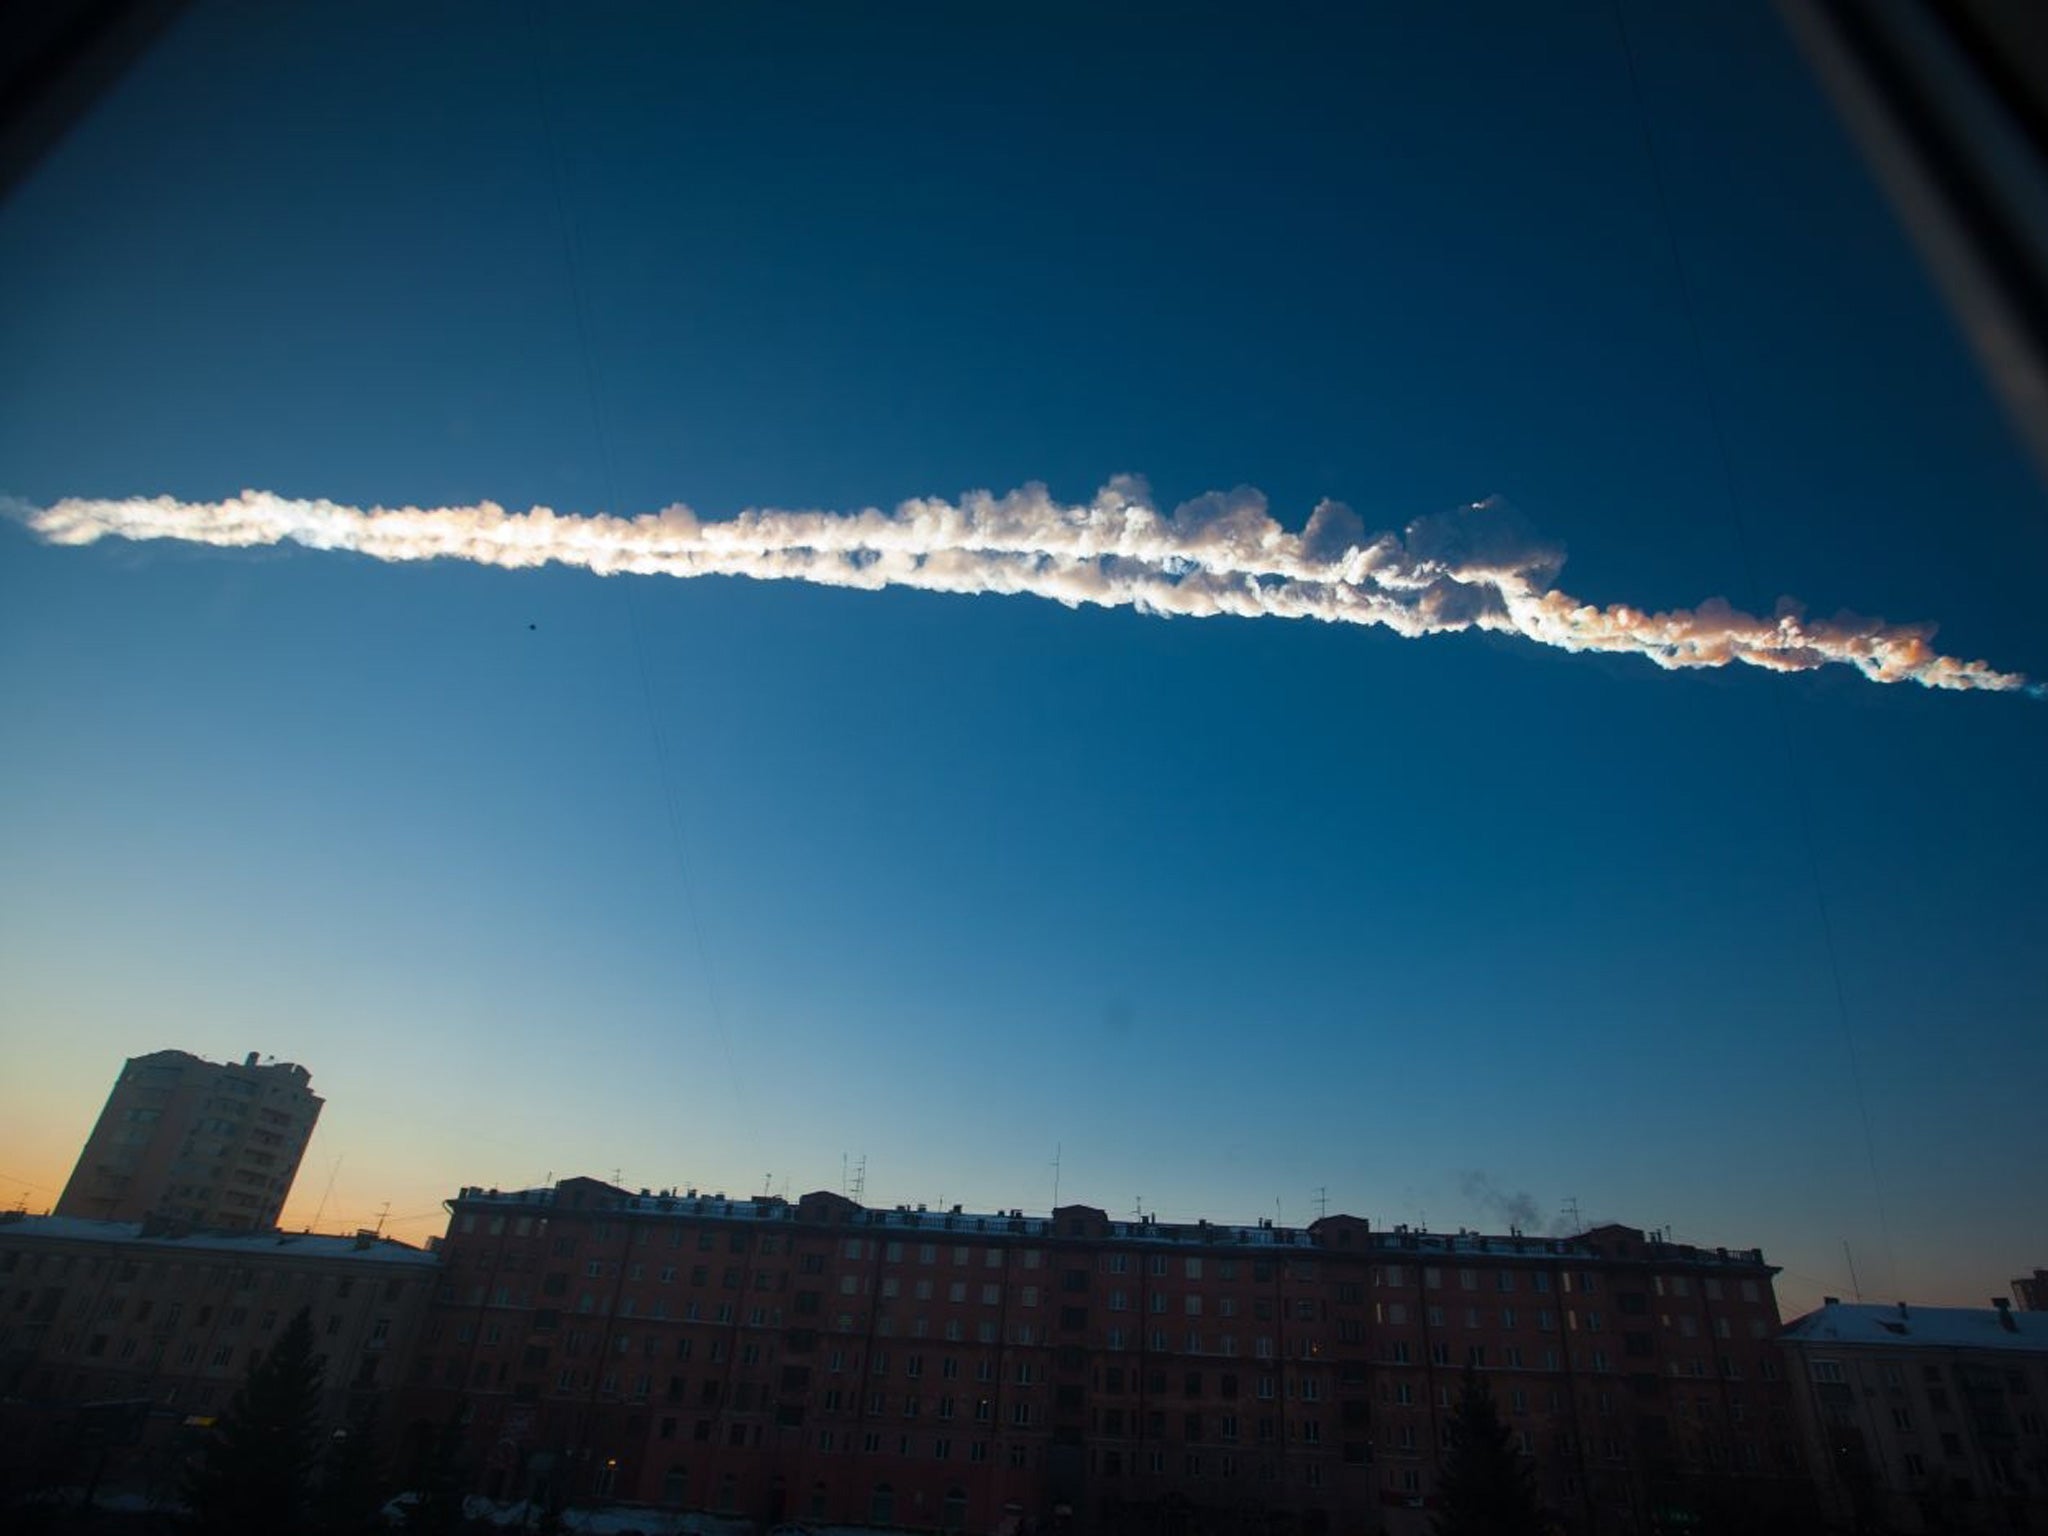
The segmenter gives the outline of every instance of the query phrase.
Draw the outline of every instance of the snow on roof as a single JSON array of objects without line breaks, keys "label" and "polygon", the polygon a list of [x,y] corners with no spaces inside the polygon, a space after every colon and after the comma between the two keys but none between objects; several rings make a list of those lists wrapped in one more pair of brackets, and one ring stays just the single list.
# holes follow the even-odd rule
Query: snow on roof
[{"label": "snow on roof", "polygon": [[389,1238],[273,1231],[195,1231],[179,1235],[166,1233],[146,1234],[143,1223],[48,1215],[24,1216],[0,1222],[0,1240],[21,1237],[249,1254],[278,1254],[376,1263],[433,1266],[439,1262],[435,1254]]},{"label": "snow on roof", "polygon": [[[562,1191],[573,1186],[573,1203],[584,1210],[791,1223],[801,1219],[800,1203],[769,1194],[737,1198],[692,1189],[634,1192],[596,1179],[573,1178],[552,1186],[512,1190],[464,1186],[456,1197],[461,1204],[547,1209],[566,1205]],[[1366,1245],[1379,1250],[1556,1257],[1595,1260],[1608,1256],[1597,1238],[1620,1232],[1643,1244],[1640,1257],[1671,1265],[1756,1267],[1764,1265],[1760,1249],[1705,1249],[1653,1239],[1619,1226],[1570,1238],[1475,1232],[1429,1233],[1403,1225],[1370,1234]],[[1045,1238],[1057,1236],[1055,1217],[1028,1215],[1021,1209],[969,1213],[960,1207],[864,1206],[841,1198],[847,1225],[900,1229],[942,1237],[946,1234]],[[1264,1219],[1253,1226],[1198,1220],[1166,1223],[1151,1215],[1135,1221],[1107,1220],[1106,1237],[1115,1242],[1316,1249],[1329,1246],[1316,1226],[1289,1228]],[[1336,1216],[1324,1219],[1333,1224],[1359,1219]]]},{"label": "snow on roof", "polygon": [[1833,1302],[1786,1325],[1779,1336],[1786,1342],[1820,1345],[1970,1349],[2048,1353],[2048,1313],[2008,1312],[2013,1329],[2006,1328],[1997,1309],[1876,1305]]}]

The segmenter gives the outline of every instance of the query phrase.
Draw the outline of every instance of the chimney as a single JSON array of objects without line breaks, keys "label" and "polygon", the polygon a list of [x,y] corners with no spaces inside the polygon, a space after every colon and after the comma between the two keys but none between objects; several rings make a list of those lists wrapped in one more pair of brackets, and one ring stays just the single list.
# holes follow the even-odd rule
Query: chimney
[{"label": "chimney", "polygon": [[1826,1307],[1833,1307],[1841,1305],[1840,1298],[1835,1296],[1823,1296],[1823,1305]]},{"label": "chimney", "polygon": [[251,1051],[246,1054],[245,1063],[246,1067],[253,1068],[258,1065],[259,1057],[259,1053],[255,1051]]},{"label": "chimney", "polygon": [[1993,1297],[1992,1303],[1997,1312],[2000,1325],[2006,1332],[2019,1333],[2018,1323],[2012,1314],[2009,1299],[2002,1297]]},{"label": "chimney", "polygon": [[1903,1301],[1899,1301],[1897,1307],[1899,1316],[1903,1320],[1909,1317],[1908,1305]]}]

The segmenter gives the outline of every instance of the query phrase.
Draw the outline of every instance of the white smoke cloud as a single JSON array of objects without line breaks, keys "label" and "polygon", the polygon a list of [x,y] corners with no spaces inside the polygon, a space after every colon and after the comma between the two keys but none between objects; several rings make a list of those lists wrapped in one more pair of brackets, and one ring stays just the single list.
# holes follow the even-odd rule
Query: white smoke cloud
[{"label": "white smoke cloud", "polygon": [[1846,664],[1872,680],[1951,689],[2037,692],[2024,677],[1936,652],[1932,626],[1858,617],[1811,620],[1789,602],[1764,619],[1712,598],[1694,609],[1658,613],[1586,603],[1554,588],[1564,556],[1497,499],[1415,521],[1402,533],[1369,534],[1348,506],[1325,500],[1298,535],[1281,527],[1256,489],[1207,494],[1162,515],[1142,478],[1117,476],[1086,503],[1061,503],[1035,482],[999,497],[983,491],[856,512],[754,510],[708,522],[680,504],[646,516],[564,516],[544,507],[517,514],[492,503],[442,508],[361,508],[252,491],[222,503],[71,498],[19,514],[51,544],[85,545],[106,537],[244,547],[291,542],[396,561],[450,558],[515,569],[557,562],[605,575],[742,576],[875,590],[893,586],[962,594],[1028,594],[1072,605],[1126,606],[1157,615],[1295,618],[1382,626],[1408,638],[1475,629],[1515,635],[1562,650],[1636,654],[1665,669],[1719,667],[1738,662],[1785,673]]}]

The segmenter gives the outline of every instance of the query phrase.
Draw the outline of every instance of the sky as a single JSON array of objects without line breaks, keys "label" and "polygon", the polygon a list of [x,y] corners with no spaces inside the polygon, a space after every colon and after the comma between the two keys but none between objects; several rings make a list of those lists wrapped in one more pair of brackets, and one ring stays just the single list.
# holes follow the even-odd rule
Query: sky
[{"label": "sky", "polygon": [[454,1191],[585,1173],[654,1188],[838,1190],[864,1162],[868,1201],[1104,1209],[1299,1225],[1326,1209],[1447,1230],[1613,1219],[1705,1243],[1764,1247],[1789,1316],[1825,1293],[1979,1305],[2048,1256],[2048,1211],[2031,1189],[2048,1061],[2048,826],[2038,782],[2048,711],[2035,697],[1870,681],[1850,667],[1665,669],[1636,654],[1575,654],[1496,627],[1425,635],[1308,619],[1175,616],[1006,595],[383,558],[302,543],[50,538],[35,509],[156,496],[209,507],[250,490],[353,507],[501,507],[632,518],[685,502],[706,527],[757,507],[850,513],[1039,484],[1064,509],[1139,474],[1163,520],[1201,537],[1206,494],[1253,486],[1287,535],[1327,499],[1397,537],[1495,497],[1585,605],[1859,614],[1939,625],[1939,652],[2048,678],[2048,499],[1856,151],[1766,4],[1200,8],[1158,21],[1095,7],[280,6],[200,0],[0,209],[0,827],[0,1196],[38,1210],[53,1201],[124,1056],[166,1047],[303,1062],[327,1101],[285,1221],[427,1237]]}]

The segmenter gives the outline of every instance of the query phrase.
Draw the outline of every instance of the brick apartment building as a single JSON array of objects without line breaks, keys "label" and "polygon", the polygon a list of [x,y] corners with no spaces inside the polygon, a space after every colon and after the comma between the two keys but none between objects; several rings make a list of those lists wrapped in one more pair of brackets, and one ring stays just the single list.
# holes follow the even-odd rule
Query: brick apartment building
[{"label": "brick apartment building", "polygon": [[349,1236],[200,1231],[150,1224],[0,1214],[0,1451],[8,1482],[85,1480],[81,1452],[112,1425],[118,1453],[97,1470],[102,1482],[170,1497],[194,1436],[224,1410],[254,1361],[301,1306],[310,1307],[317,1348],[326,1359],[323,1431],[345,1426],[353,1403],[394,1384],[426,1310],[438,1270],[435,1254],[366,1233]]},{"label": "brick apartment building", "polygon": [[54,1210],[56,1215],[122,1222],[162,1216],[198,1227],[262,1230],[275,1227],[324,1102],[310,1089],[310,1073],[294,1063],[261,1062],[255,1052],[240,1063],[213,1063],[183,1051],[165,1050],[126,1060]]},{"label": "brick apartment building", "polygon": [[1777,1367],[1773,1271],[1756,1251],[1700,1249],[1609,1226],[1569,1240],[1374,1230],[1363,1219],[1331,1215],[1305,1228],[1113,1220],[1095,1207],[1063,1206],[1047,1217],[863,1207],[833,1194],[735,1200],[572,1180],[524,1192],[466,1189],[452,1204],[443,1278],[412,1367],[408,1412],[465,1419],[478,1490],[497,1497],[610,1498],[749,1518],[1003,1533],[1032,1528],[1423,1532],[1448,1409],[1468,1365],[1480,1373],[1539,1470],[1547,1503],[1574,1530],[1639,1530],[1709,1489],[1781,1489],[1800,1480],[1787,1386]]}]

